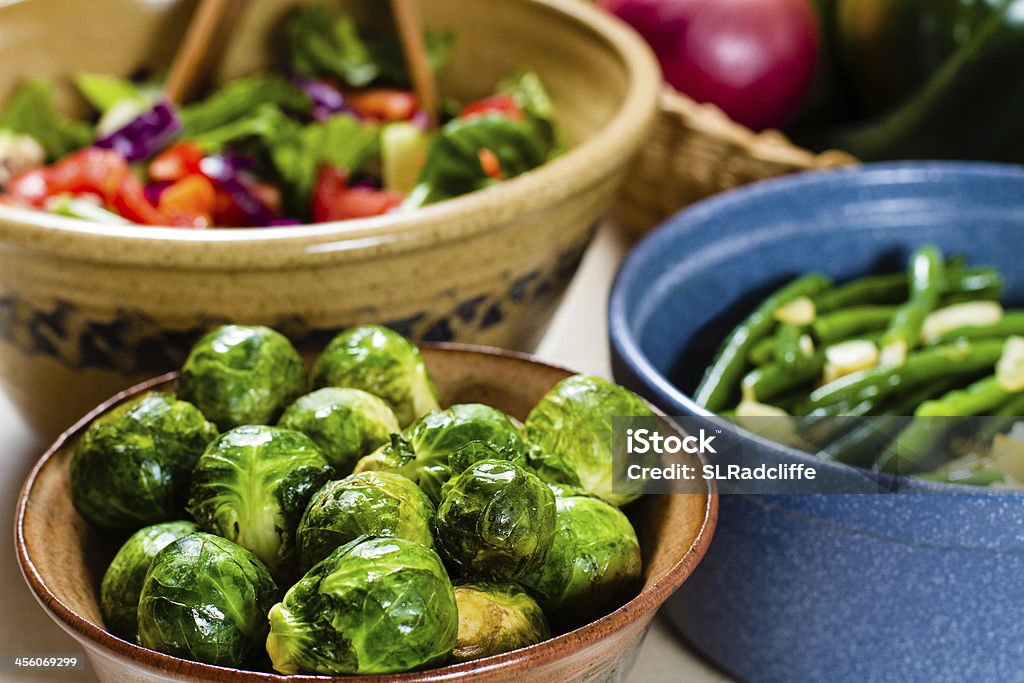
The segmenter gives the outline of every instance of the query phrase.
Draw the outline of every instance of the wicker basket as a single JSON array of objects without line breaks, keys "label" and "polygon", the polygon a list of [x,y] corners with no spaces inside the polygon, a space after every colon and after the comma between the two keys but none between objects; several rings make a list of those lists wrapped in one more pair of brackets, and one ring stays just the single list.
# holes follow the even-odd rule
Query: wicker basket
[{"label": "wicker basket", "polygon": [[661,112],[649,140],[635,159],[614,211],[618,221],[635,233],[645,233],[682,208],[705,197],[755,181],[795,172],[829,168],[857,163],[853,157],[841,150],[815,154],[792,144],[782,133],[772,130],[757,134],[730,119],[716,106],[698,103],[667,86],[662,98]]}]

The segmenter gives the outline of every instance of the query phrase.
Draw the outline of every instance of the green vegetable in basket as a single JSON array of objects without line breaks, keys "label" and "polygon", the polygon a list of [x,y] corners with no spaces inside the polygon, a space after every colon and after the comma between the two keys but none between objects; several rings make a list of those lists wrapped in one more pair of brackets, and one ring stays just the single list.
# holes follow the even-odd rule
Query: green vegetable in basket
[{"label": "green vegetable in basket", "polygon": [[301,569],[305,572],[337,548],[361,536],[398,537],[417,542],[428,547],[433,547],[432,529],[436,507],[415,483],[401,475],[389,472],[363,472],[326,484],[313,495],[300,521],[295,535]]},{"label": "green vegetable in basket", "polygon": [[304,362],[287,338],[270,328],[227,325],[216,329],[204,336],[192,349],[181,370],[179,381],[179,392],[182,398],[193,403],[223,431],[245,424],[269,424],[276,420],[286,406],[304,392],[306,384]]},{"label": "green vegetable in basket", "polygon": [[528,448],[520,425],[499,410],[480,404],[457,404],[442,411],[428,413],[408,428],[405,432],[360,461],[356,467],[356,471],[385,470],[394,471],[416,481],[435,503],[440,502],[442,485],[453,475],[459,474],[472,464],[482,459],[499,459],[524,464]]},{"label": "green vegetable in basket", "polygon": [[553,542],[543,562],[518,580],[537,598],[551,622],[564,629],[573,628],[605,614],[633,595],[639,588],[642,565],[639,543],[630,521],[619,509],[599,499],[583,496],[570,496],[557,498],[557,522]]},{"label": "green vegetable in basket", "polygon": [[456,585],[454,590],[459,616],[458,636],[452,655],[458,662],[501,654],[516,649],[535,644],[550,637],[550,630],[542,609],[530,595],[515,583],[470,582]]},{"label": "green vegetable in basket", "polygon": [[135,642],[138,632],[138,613],[139,599],[147,572],[155,556],[169,544],[199,530],[191,521],[175,521],[157,524],[141,529],[133,534],[120,548],[105,572],[100,587],[100,602],[104,625],[117,636],[130,642]]},{"label": "green vegetable in basket", "polygon": [[267,615],[277,598],[278,589],[266,567],[249,551],[223,538],[205,533],[192,533],[167,545],[154,558],[143,583],[138,612],[139,642],[145,647],[174,656],[215,665],[231,667],[250,666],[259,661],[268,631]]},{"label": "green vegetable in basket", "polygon": [[438,396],[419,349],[407,339],[387,328],[371,325],[365,325],[344,330],[331,341],[313,366],[311,379],[315,388],[328,386],[356,388],[378,396],[390,405],[403,428],[430,411],[439,410]]},{"label": "green vegetable in basket", "polygon": [[275,670],[285,674],[384,674],[422,668],[445,662],[455,644],[458,627],[458,614],[452,585],[439,556],[426,546],[401,538],[359,538],[337,549],[308,572],[270,611],[270,634],[265,643]]},{"label": "green vegetable in basket", "polygon": [[639,493],[613,492],[614,466],[612,455],[612,417],[653,417],[653,413],[644,401],[626,389],[598,377],[577,375],[561,381],[539,401],[529,414],[525,424],[528,441],[536,447],[530,453],[531,464],[546,481],[575,485],[616,505],[623,505],[637,498]]},{"label": "green vegetable in basket", "polygon": [[74,452],[70,466],[70,491],[73,504],[84,517],[98,527],[110,530],[134,530],[154,523],[181,518],[187,497],[193,466],[209,442],[217,436],[217,430],[196,407],[167,393],[153,392],[134,399],[117,407],[91,424]]},{"label": "green vegetable in basket", "polygon": [[305,433],[319,446],[325,457],[339,475],[349,474],[359,459],[389,441],[390,435],[399,431],[398,421],[390,407],[381,398],[357,389],[326,387],[301,397],[285,410],[278,423],[282,427]]},{"label": "green vegetable in basket", "polygon": [[295,563],[294,537],[300,520],[312,495],[334,476],[334,471],[314,442],[303,433],[275,427],[243,426],[231,430],[212,442],[195,465],[188,510],[204,530],[224,537],[250,550],[278,576],[290,575]]},{"label": "green vegetable in basket", "polygon": [[551,490],[535,475],[509,461],[483,460],[474,464],[445,485],[436,518],[436,540],[442,556],[465,577],[493,580],[514,580],[540,565],[550,547],[555,527],[555,497]]}]

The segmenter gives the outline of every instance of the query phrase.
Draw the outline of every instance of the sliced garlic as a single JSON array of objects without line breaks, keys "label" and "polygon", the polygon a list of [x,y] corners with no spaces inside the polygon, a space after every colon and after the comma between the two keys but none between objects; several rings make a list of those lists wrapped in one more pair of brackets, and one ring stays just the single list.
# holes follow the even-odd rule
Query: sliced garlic
[{"label": "sliced garlic", "polygon": [[1012,435],[998,434],[993,438],[990,454],[994,467],[1005,474],[1016,483],[1024,483],[1024,442],[1012,436]]},{"label": "sliced garlic", "polygon": [[898,340],[887,343],[881,350],[879,361],[881,365],[892,366],[900,366],[905,363],[908,353],[908,346],[906,340]]},{"label": "sliced garlic", "polygon": [[942,335],[962,327],[980,327],[989,326],[997,323],[1002,319],[1004,312],[1002,305],[993,301],[972,301],[948,306],[937,310],[926,317],[922,327],[922,334],[926,342],[931,343]]},{"label": "sliced garlic", "polygon": [[777,308],[773,313],[775,319],[781,322],[796,325],[804,326],[809,325],[815,321],[816,317],[816,307],[812,299],[806,296],[801,296]]},{"label": "sliced garlic", "polygon": [[879,349],[873,342],[866,340],[852,340],[828,347],[825,351],[826,361],[824,368],[823,382],[827,384],[856,372],[874,367],[879,363]]},{"label": "sliced garlic", "polygon": [[1017,336],[1011,336],[1006,340],[999,360],[996,366],[996,379],[1001,388],[1009,392],[1017,392],[1024,391],[1024,338]]}]

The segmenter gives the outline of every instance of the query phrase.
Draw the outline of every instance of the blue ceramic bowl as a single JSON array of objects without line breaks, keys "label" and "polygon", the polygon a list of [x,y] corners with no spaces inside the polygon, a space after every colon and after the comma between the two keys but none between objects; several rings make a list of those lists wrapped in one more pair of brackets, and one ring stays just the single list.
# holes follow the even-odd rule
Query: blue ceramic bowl
[{"label": "blue ceramic bowl", "polygon": [[[1024,665],[1024,497],[950,485],[914,483],[917,492],[894,495],[723,495],[717,536],[701,566],[668,605],[669,616],[688,640],[730,673],[750,681],[835,680],[1023,680]],[[705,202],[673,218],[636,247],[621,270],[611,295],[609,318],[615,378],[660,405],[669,415],[708,416],[681,388],[692,389],[723,336],[763,293],[804,272],[819,269],[842,281],[874,271],[901,270],[910,251],[924,242],[934,242],[948,254],[965,253],[973,264],[998,266],[1006,277],[1009,299],[1024,303],[1024,168],[952,162],[865,166],[857,170],[803,175],[759,184]],[[862,478],[863,472],[824,463],[792,449],[752,439],[765,457],[784,462],[813,463],[829,477]]]}]

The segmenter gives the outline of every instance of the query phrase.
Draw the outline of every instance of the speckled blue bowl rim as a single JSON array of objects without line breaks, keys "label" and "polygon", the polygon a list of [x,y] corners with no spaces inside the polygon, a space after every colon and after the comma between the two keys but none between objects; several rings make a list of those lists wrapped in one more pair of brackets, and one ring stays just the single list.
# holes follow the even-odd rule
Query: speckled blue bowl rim
[{"label": "speckled blue bowl rim", "polygon": [[[687,234],[702,231],[716,214],[744,204],[751,204],[780,195],[850,183],[870,184],[877,177],[906,171],[916,175],[922,172],[933,172],[943,177],[966,175],[1024,182],[1024,167],[980,162],[948,162],[934,161],[867,164],[857,167],[818,172],[807,172],[759,182],[700,202],[670,218],[640,242],[627,257],[616,277],[609,297],[608,312],[609,337],[614,353],[628,366],[652,393],[653,401],[671,414],[694,415],[711,419],[719,417],[699,405],[686,393],[677,388],[649,359],[640,346],[629,323],[630,298],[633,292],[640,291],[665,271],[658,263],[660,255],[671,245],[686,241]],[[740,430],[746,437],[777,455],[836,474],[857,470],[865,476],[879,476],[862,469],[833,463],[791,447],[785,446],[745,430]],[[1022,495],[1011,491],[903,477],[896,482],[904,492],[992,495]]]}]

